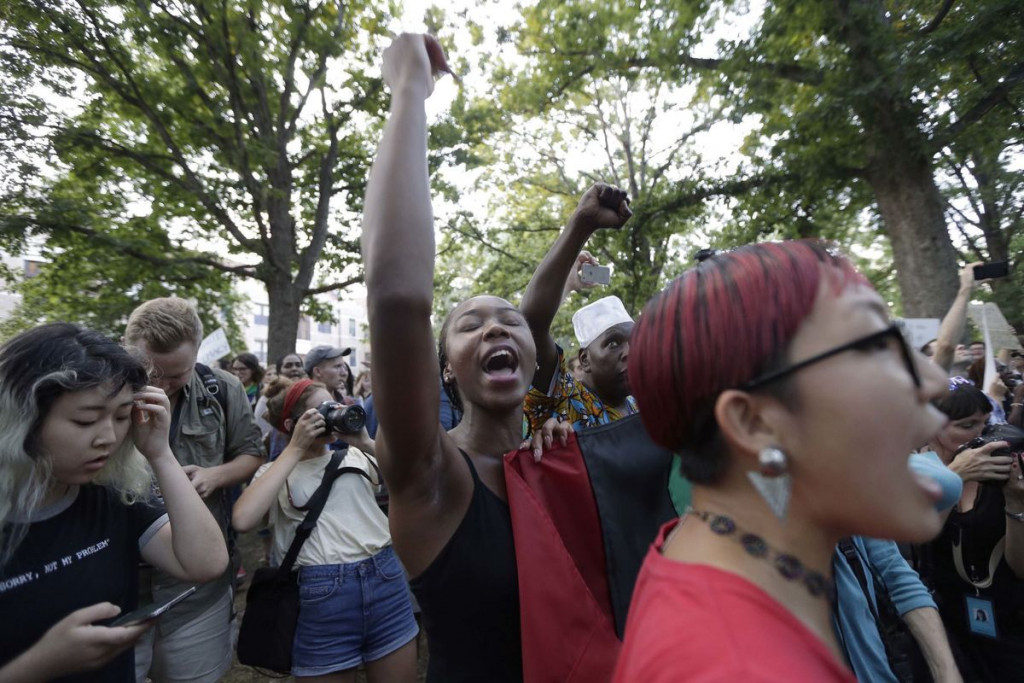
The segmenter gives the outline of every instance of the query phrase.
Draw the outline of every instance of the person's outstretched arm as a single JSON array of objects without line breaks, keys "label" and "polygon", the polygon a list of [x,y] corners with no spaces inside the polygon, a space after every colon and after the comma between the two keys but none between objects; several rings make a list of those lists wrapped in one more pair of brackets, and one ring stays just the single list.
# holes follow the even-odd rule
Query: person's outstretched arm
[{"label": "person's outstretched arm", "polygon": [[966,322],[968,304],[975,285],[974,269],[980,262],[967,264],[960,274],[960,285],[957,296],[941,323],[937,339],[933,362],[948,373],[952,367],[956,347],[963,335]]},{"label": "person's outstretched arm", "polygon": [[538,369],[533,378],[533,386],[545,391],[557,368],[557,347],[550,331],[551,324],[562,302],[566,282],[584,245],[593,233],[600,228],[619,228],[631,217],[626,193],[612,186],[599,183],[590,187],[582,197],[569,220],[533,274],[521,303],[521,310],[530,328],[537,350]]},{"label": "person's outstretched arm", "polygon": [[431,318],[435,245],[427,163],[427,134],[425,101],[433,89],[433,73],[448,69],[440,47],[432,37],[403,33],[384,52],[383,75],[392,95],[390,112],[372,169],[366,193],[362,235],[374,388],[374,405],[380,425],[375,448],[392,496],[420,492],[425,496],[432,496],[441,465],[438,364],[432,335]]}]

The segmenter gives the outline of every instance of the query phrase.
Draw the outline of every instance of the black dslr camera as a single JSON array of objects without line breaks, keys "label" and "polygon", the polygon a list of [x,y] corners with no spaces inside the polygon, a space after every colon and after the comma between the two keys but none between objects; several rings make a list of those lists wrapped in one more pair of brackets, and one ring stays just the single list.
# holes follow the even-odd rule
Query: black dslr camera
[{"label": "black dslr camera", "polygon": [[361,406],[355,405],[349,406],[333,401],[324,401],[317,407],[317,411],[323,416],[328,430],[344,434],[356,434],[366,425],[366,412]]},{"label": "black dslr camera", "polygon": [[996,456],[1016,456],[1021,459],[1024,449],[1024,429],[1008,424],[990,424],[985,427],[982,434],[959,448],[957,453],[970,449],[979,448],[989,443],[1003,441],[1008,442],[1008,447],[992,451],[989,455]]}]

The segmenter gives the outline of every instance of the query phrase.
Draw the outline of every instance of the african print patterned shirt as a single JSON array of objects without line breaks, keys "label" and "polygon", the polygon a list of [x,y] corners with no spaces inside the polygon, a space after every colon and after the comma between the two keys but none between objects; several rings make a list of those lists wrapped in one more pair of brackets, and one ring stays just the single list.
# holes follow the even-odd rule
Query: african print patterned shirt
[{"label": "african print patterned shirt", "polygon": [[558,369],[552,383],[550,394],[531,386],[524,402],[524,409],[527,423],[523,429],[529,433],[541,428],[546,420],[555,415],[561,415],[564,421],[570,421],[576,430],[602,425],[638,412],[635,400],[632,396],[627,397],[627,412],[623,413],[610,406],[606,406],[584,383],[577,381],[569,371],[563,350],[558,346]]}]

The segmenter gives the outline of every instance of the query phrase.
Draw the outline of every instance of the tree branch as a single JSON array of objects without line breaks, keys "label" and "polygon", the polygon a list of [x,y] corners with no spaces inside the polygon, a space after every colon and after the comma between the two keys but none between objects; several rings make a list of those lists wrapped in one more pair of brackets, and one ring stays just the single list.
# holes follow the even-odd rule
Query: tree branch
[{"label": "tree branch", "polygon": [[738,196],[757,188],[799,178],[795,173],[780,173],[755,176],[744,178],[734,178],[692,188],[686,188],[681,192],[667,200],[649,207],[646,212],[648,217],[652,217],[676,211],[686,207],[696,205],[712,197],[721,196]]},{"label": "tree branch", "polygon": [[934,32],[939,26],[952,8],[956,1],[957,0],[946,0],[936,15],[928,25],[921,29],[920,34],[925,35]]},{"label": "tree branch", "polygon": [[159,266],[168,266],[186,264],[193,264],[213,268],[219,271],[244,277],[257,278],[254,266],[231,266],[209,257],[193,256],[173,257],[165,256],[157,256],[136,248],[108,233],[101,232],[84,226],[64,223],[56,224],[39,221],[34,218],[30,221],[49,232],[63,230],[82,235],[115,249],[117,253],[126,255],[137,260]]},{"label": "tree branch", "polygon": [[625,64],[632,68],[664,68],[665,64],[677,63],[699,71],[718,71],[727,63],[741,71],[753,74],[767,74],[805,85],[820,85],[824,80],[824,75],[820,70],[796,63],[754,61],[745,63],[717,58],[700,58],[685,54],[662,54],[654,56],[639,57],[626,60]]},{"label": "tree branch", "polygon": [[951,124],[946,129],[939,139],[947,141],[955,137],[965,129],[981,120],[991,110],[1004,101],[1008,102],[1008,95],[1013,88],[1024,82],[1024,62],[1019,62],[1002,80],[997,86],[993,88]]},{"label": "tree branch", "polygon": [[361,283],[365,280],[363,275],[358,275],[347,280],[311,288],[306,288],[303,292],[303,297],[344,289],[355,284]]},{"label": "tree branch", "polygon": [[530,268],[536,265],[529,262],[502,248],[490,243],[479,234],[478,231],[468,232],[460,228],[453,226],[447,226],[448,229],[478,242],[487,248],[508,259],[524,268]]},{"label": "tree branch", "polygon": [[[98,54],[92,51],[91,47],[76,41],[78,48],[96,67],[96,74],[127,103],[135,107],[143,114],[170,152],[190,183],[190,190],[195,193],[200,202],[228,231],[241,245],[256,253],[262,252],[254,242],[244,235],[225,210],[207,193],[203,184],[174,139],[163,120],[146,100],[133,75],[118,56],[102,27],[99,18],[79,0],[78,5],[88,19],[97,36],[103,52],[112,62],[125,81],[121,82],[101,66]],[[73,36],[73,32],[64,24],[64,30]]]},{"label": "tree branch", "polygon": [[339,145],[337,124],[328,112],[326,98],[322,96],[322,105],[327,120],[329,140],[329,147],[322,158],[318,173],[318,197],[310,243],[302,253],[299,270],[295,282],[304,287],[311,281],[317,258],[326,243],[330,202],[332,195],[331,191],[333,184],[333,169],[337,160]]}]

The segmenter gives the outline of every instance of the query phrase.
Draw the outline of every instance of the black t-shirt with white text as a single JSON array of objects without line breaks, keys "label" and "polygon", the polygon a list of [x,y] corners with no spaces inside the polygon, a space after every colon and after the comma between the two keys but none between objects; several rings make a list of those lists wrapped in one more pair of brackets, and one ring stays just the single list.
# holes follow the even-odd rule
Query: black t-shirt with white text
[{"label": "black t-shirt with white text", "polygon": [[[24,539],[18,546],[12,559],[0,572],[0,666],[30,648],[51,627],[73,611],[102,602],[110,602],[121,607],[123,614],[136,607],[138,591],[137,581],[140,550],[166,521],[164,509],[157,505],[141,503],[126,506],[115,492],[99,485],[90,484],[71,488],[66,496],[52,506],[35,514]],[[84,681],[125,682],[134,681],[134,650],[130,648],[102,669],[58,679],[64,681]]]}]

